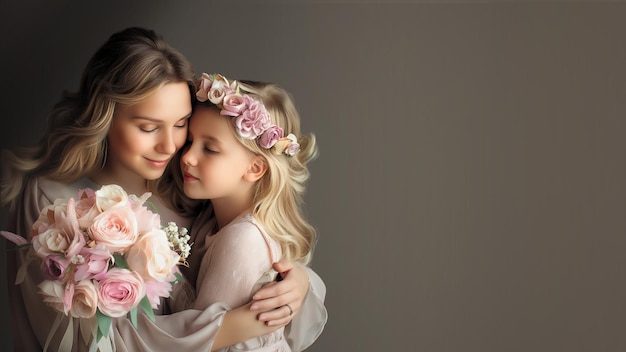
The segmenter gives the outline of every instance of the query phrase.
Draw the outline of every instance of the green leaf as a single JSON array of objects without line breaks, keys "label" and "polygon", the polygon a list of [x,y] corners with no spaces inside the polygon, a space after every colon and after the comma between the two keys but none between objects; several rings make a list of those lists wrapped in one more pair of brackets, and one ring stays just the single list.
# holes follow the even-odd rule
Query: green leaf
[{"label": "green leaf", "polygon": [[115,262],[115,266],[126,269],[128,269],[128,266],[122,254],[118,253],[114,253],[113,255]]},{"label": "green leaf", "polygon": [[104,314],[98,309],[96,312],[98,325],[97,341],[99,341],[101,337],[108,337],[112,321],[112,318]]},{"label": "green leaf", "polygon": [[173,284],[177,282],[181,282],[181,283],[185,281],[184,277],[178,272],[176,272],[175,275],[176,280],[171,284]]},{"label": "green leaf", "polygon": [[158,214],[158,209],[155,203],[149,200],[144,203],[148,208],[154,212],[154,213]]},{"label": "green leaf", "polygon": [[146,314],[151,320],[151,321],[155,322],[155,316],[153,311],[149,300],[147,297],[148,296],[144,296],[142,300],[140,301],[140,305],[143,309]]},{"label": "green leaf", "polygon": [[136,328],[137,328],[137,307],[136,307],[130,310],[130,317],[132,325]]}]

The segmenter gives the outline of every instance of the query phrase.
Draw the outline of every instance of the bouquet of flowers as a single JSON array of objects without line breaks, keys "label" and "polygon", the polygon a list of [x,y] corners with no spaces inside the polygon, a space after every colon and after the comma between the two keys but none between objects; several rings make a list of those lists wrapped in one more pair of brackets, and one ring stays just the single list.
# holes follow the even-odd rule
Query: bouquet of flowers
[{"label": "bouquet of flowers", "polygon": [[103,337],[108,337],[112,318],[125,316],[129,313],[133,325],[137,327],[137,310],[140,306],[150,318],[154,320],[153,308],[157,308],[161,297],[168,297],[174,283],[182,279],[177,265],[185,263],[190,250],[189,237],[185,228],[179,229],[174,222],[161,227],[160,216],[143,205],[152,194],[146,193],[140,197],[129,195],[118,185],[106,185],[95,191],[91,189],[80,190],[76,199],[59,199],[42,210],[38,219],[33,226],[30,244],[21,236],[2,231],[2,235],[17,244],[32,246],[33,254],[42,260],[42,268],[45,280],[39,284],[40,293],[46,303],[63,315],[91,322],[87,330],[94,345]]}]

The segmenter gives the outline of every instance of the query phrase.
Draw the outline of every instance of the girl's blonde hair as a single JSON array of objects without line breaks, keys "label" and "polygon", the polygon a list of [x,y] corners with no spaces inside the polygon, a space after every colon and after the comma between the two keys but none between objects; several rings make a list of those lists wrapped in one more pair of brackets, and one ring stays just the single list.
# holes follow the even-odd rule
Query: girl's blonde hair
[{"label": "girl's blonde hair", "polygon": [[277,155],[272,150],[261,147],[255,139],[245,139],[239,136],[233,127],[233,132],[236,138],[251,151],[258,155],[263,155],[267,163],[268,169],[264,176],[255,183],[253,202],[253,215],[263,225],[265,229],[281,246],[284,259],[299,261],[305,264],[310,262],[317,239],[316,229],[305,219],[302,206],[306,183],[310,175],[307,165],[312,160],[317,157],[318,152],[315,136],[311,134],[303,135],[300,130],[300,116],[290,95],[287,91],[273,83],[245,81],[239,81],[239,88],[246,94],[262,103],[268,112],[272,123],[282,128],[285,135],[291,134],[295,135],[300,146],[299,152],[292,156],[284,154]]},{"label": "girl's blonde hair", "polygon": [[0,187],[1,205],[14,207],[17,199],[30,178],[41,176],[64,183],[70,183],[101,167],[106,160],[107,136],[117,104],[131,105],[141,101],[167,83],[186,82],[189,86],[191,98],[195,93],[195,79],[191,63],[178,51],[165,42],[160,35],[149,29],[132,27],[113,34],[92,57],[83,71],[79,91],[74,93],[65,92],[48,117],[45,134],[37,146],[3,151],[3,173]]}]

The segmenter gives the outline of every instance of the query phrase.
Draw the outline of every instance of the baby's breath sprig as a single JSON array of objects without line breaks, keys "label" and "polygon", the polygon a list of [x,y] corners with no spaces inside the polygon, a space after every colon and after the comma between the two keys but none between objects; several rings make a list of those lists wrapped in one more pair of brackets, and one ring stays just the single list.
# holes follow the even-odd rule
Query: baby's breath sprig
[{"label": "baby's breath sprig", "polygon": [[187,228],[183,227],[179,228],[176,223],[172,222],[168,222],[167,226],[163,226],[163,230],[166,234],[170,244],[170,248],[179,254],[180,254],[180,263],[188,267],[188,264],[186,260],[190,253],[191,247],[193,243],[189,244],[190,237],[188,234]]}]

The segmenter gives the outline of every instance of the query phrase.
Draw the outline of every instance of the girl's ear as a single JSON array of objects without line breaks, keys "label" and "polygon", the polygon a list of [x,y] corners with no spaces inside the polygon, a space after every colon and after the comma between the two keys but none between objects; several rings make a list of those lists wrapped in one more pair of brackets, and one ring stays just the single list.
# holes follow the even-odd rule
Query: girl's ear
[{"label": "girl's ear", "polygon": [[254,182],[260,179],[267,171],[268,167],[266,159],[262,156],[258,155],[253,158],[250,165],[248,169],[244,175],[244,179],[250,182]]}]

